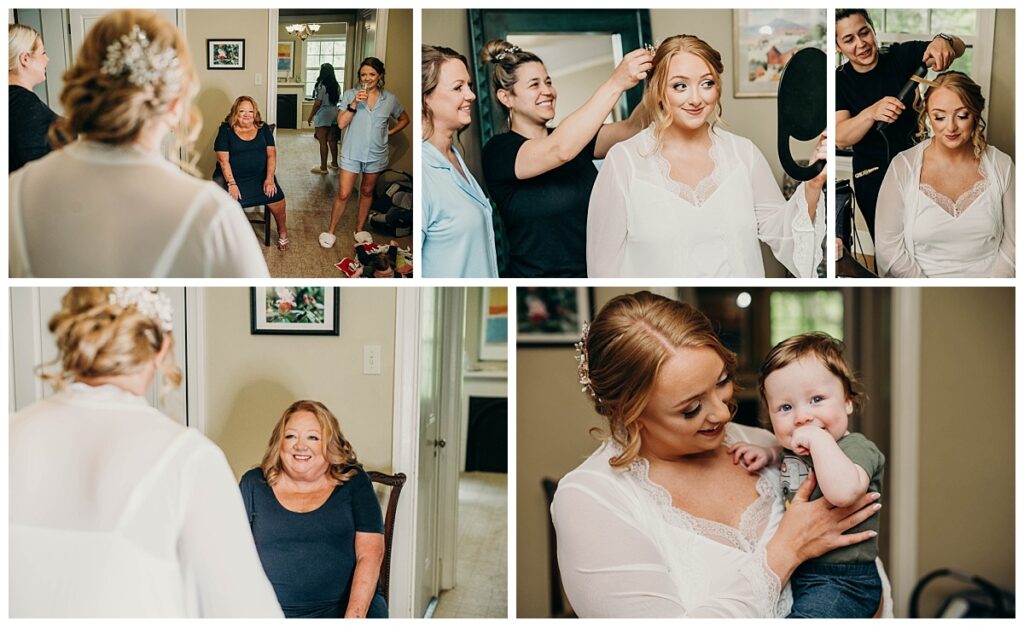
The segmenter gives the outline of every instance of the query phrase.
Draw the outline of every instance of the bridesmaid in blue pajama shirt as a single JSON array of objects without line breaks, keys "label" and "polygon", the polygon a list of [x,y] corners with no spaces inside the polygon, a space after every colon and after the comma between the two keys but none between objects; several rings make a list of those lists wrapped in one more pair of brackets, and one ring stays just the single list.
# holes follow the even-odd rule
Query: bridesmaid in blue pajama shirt
[{"label": "bridesmaid in blue pajama shirt", "polygon": [[421,276],[432,278],[498,278],[491,204],[452,144],[455,133],[470,123],[472,104],[476,98],[470,87],[468,67],[465,57],[448,48],[424,45],[422,49],[422,124],[424,136],[421,146],[423,186],[422,245]]}]

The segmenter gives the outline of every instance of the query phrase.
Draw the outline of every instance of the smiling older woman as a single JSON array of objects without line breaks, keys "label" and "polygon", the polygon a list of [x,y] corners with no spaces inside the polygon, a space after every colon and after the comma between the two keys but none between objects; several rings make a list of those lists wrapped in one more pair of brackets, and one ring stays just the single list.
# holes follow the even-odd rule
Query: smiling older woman
[{"label": "smiling older woman", "polygon": [[303,399],[287,407],[273,431],[261,466],[248,471],[241,479],[240,487],[261,562],[273,586],[286,617],[387,618],[386,600],[377,590],[377,580],[384,552],[383,519],[369,478],[358,463],[354,450],[340,430],[337,419],[323,404]]}]

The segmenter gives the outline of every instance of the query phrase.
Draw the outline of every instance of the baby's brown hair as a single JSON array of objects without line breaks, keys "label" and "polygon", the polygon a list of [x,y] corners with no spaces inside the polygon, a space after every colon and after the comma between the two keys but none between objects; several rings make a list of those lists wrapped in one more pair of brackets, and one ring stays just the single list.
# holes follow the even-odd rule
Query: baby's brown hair
[{"label": "baby's brown hair", "polygon": [[845,347],[842,341],[822,332],[809,332],[785,339],[770,350],[763,363],[758,380],[758,388],[761,399],[766,403],[765,380],[772,373],[787,366],[808,355],[814,356],[835,376],[842,382],[846,396],[852,403],[856,411],[860,411],[867,398],[860,389],[860,383],[842,355]]}]

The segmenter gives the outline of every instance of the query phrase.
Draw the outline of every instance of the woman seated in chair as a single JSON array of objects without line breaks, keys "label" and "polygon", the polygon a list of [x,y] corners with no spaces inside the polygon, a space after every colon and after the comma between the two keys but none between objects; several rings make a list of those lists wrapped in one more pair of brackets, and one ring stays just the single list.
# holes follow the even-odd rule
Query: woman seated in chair
[{"label": "woman seated in chair", "polygon": [[239,485],[262,565],[273,586],[286,617],[385,618],[389,615],[385,599],[378,589],[378,578],[385,550],[383,518],[369,478],[358,463],[355,452],[340,430],[336,417],[320,402],[304,400],[289,405],[273,430],[261,466],[246,472]]},{"label": "woman seated in chair", "polygon": [[286,251],[289,243],[286,224],[285,197],[275,176],[276,164],[276,144],[271,127],[265,124],[254,99],[249,96],[240,96],[234,102],[230,112],[221,124],[214,145],[217,161],[213,179],[225,182],[228,193],[244,207],[267,205],[273,215],[278,228],[278,249]]}]

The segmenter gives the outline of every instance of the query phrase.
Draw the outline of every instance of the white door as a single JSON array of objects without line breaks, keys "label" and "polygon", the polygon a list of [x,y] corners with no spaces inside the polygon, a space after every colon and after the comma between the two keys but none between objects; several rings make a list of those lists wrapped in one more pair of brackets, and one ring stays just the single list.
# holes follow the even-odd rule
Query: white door
[{"label": "white door", "polygon": [[[49,319],[60,309],[60,301],[68,287],[12,287],[10,291],[11,334],[9,364],[10,411],[17,411],[52,394],[52,388],[38,377],[38,369],[41,365],[49,372],[55,372],[59,365],[55,362],[58,355],[53,336],[48,329]],[[158,376],[147,397],[149,403],[182,424],[187,424],[186,359],[186,310],[185,287],[166,287],[161,290],[170,297],[174,308],[174,338],[181,338],[174,345],[175,360],[183,375],[182,386],[167,394],[162,404],[159,399],[160,391],[164,384],[162,376]]]},{"label": "white door", "polygon": [[438,539],[437,524],[438,508],[439,424],[441,413],[441,338],[439,332],[441,327],[439,290],[435,288],[422,289],[420,316],[420,407],[418,444],[417,492],[415,582],[413,616],[422,617],[439,594]]},{"label": "white door", "polygon": [[[73,64],[86,33],[101,17],[114,9],[69,9],[70,49],[70,59]],[[179,27],[177,9],[149,9],[164,17],[173,24]]]}]

